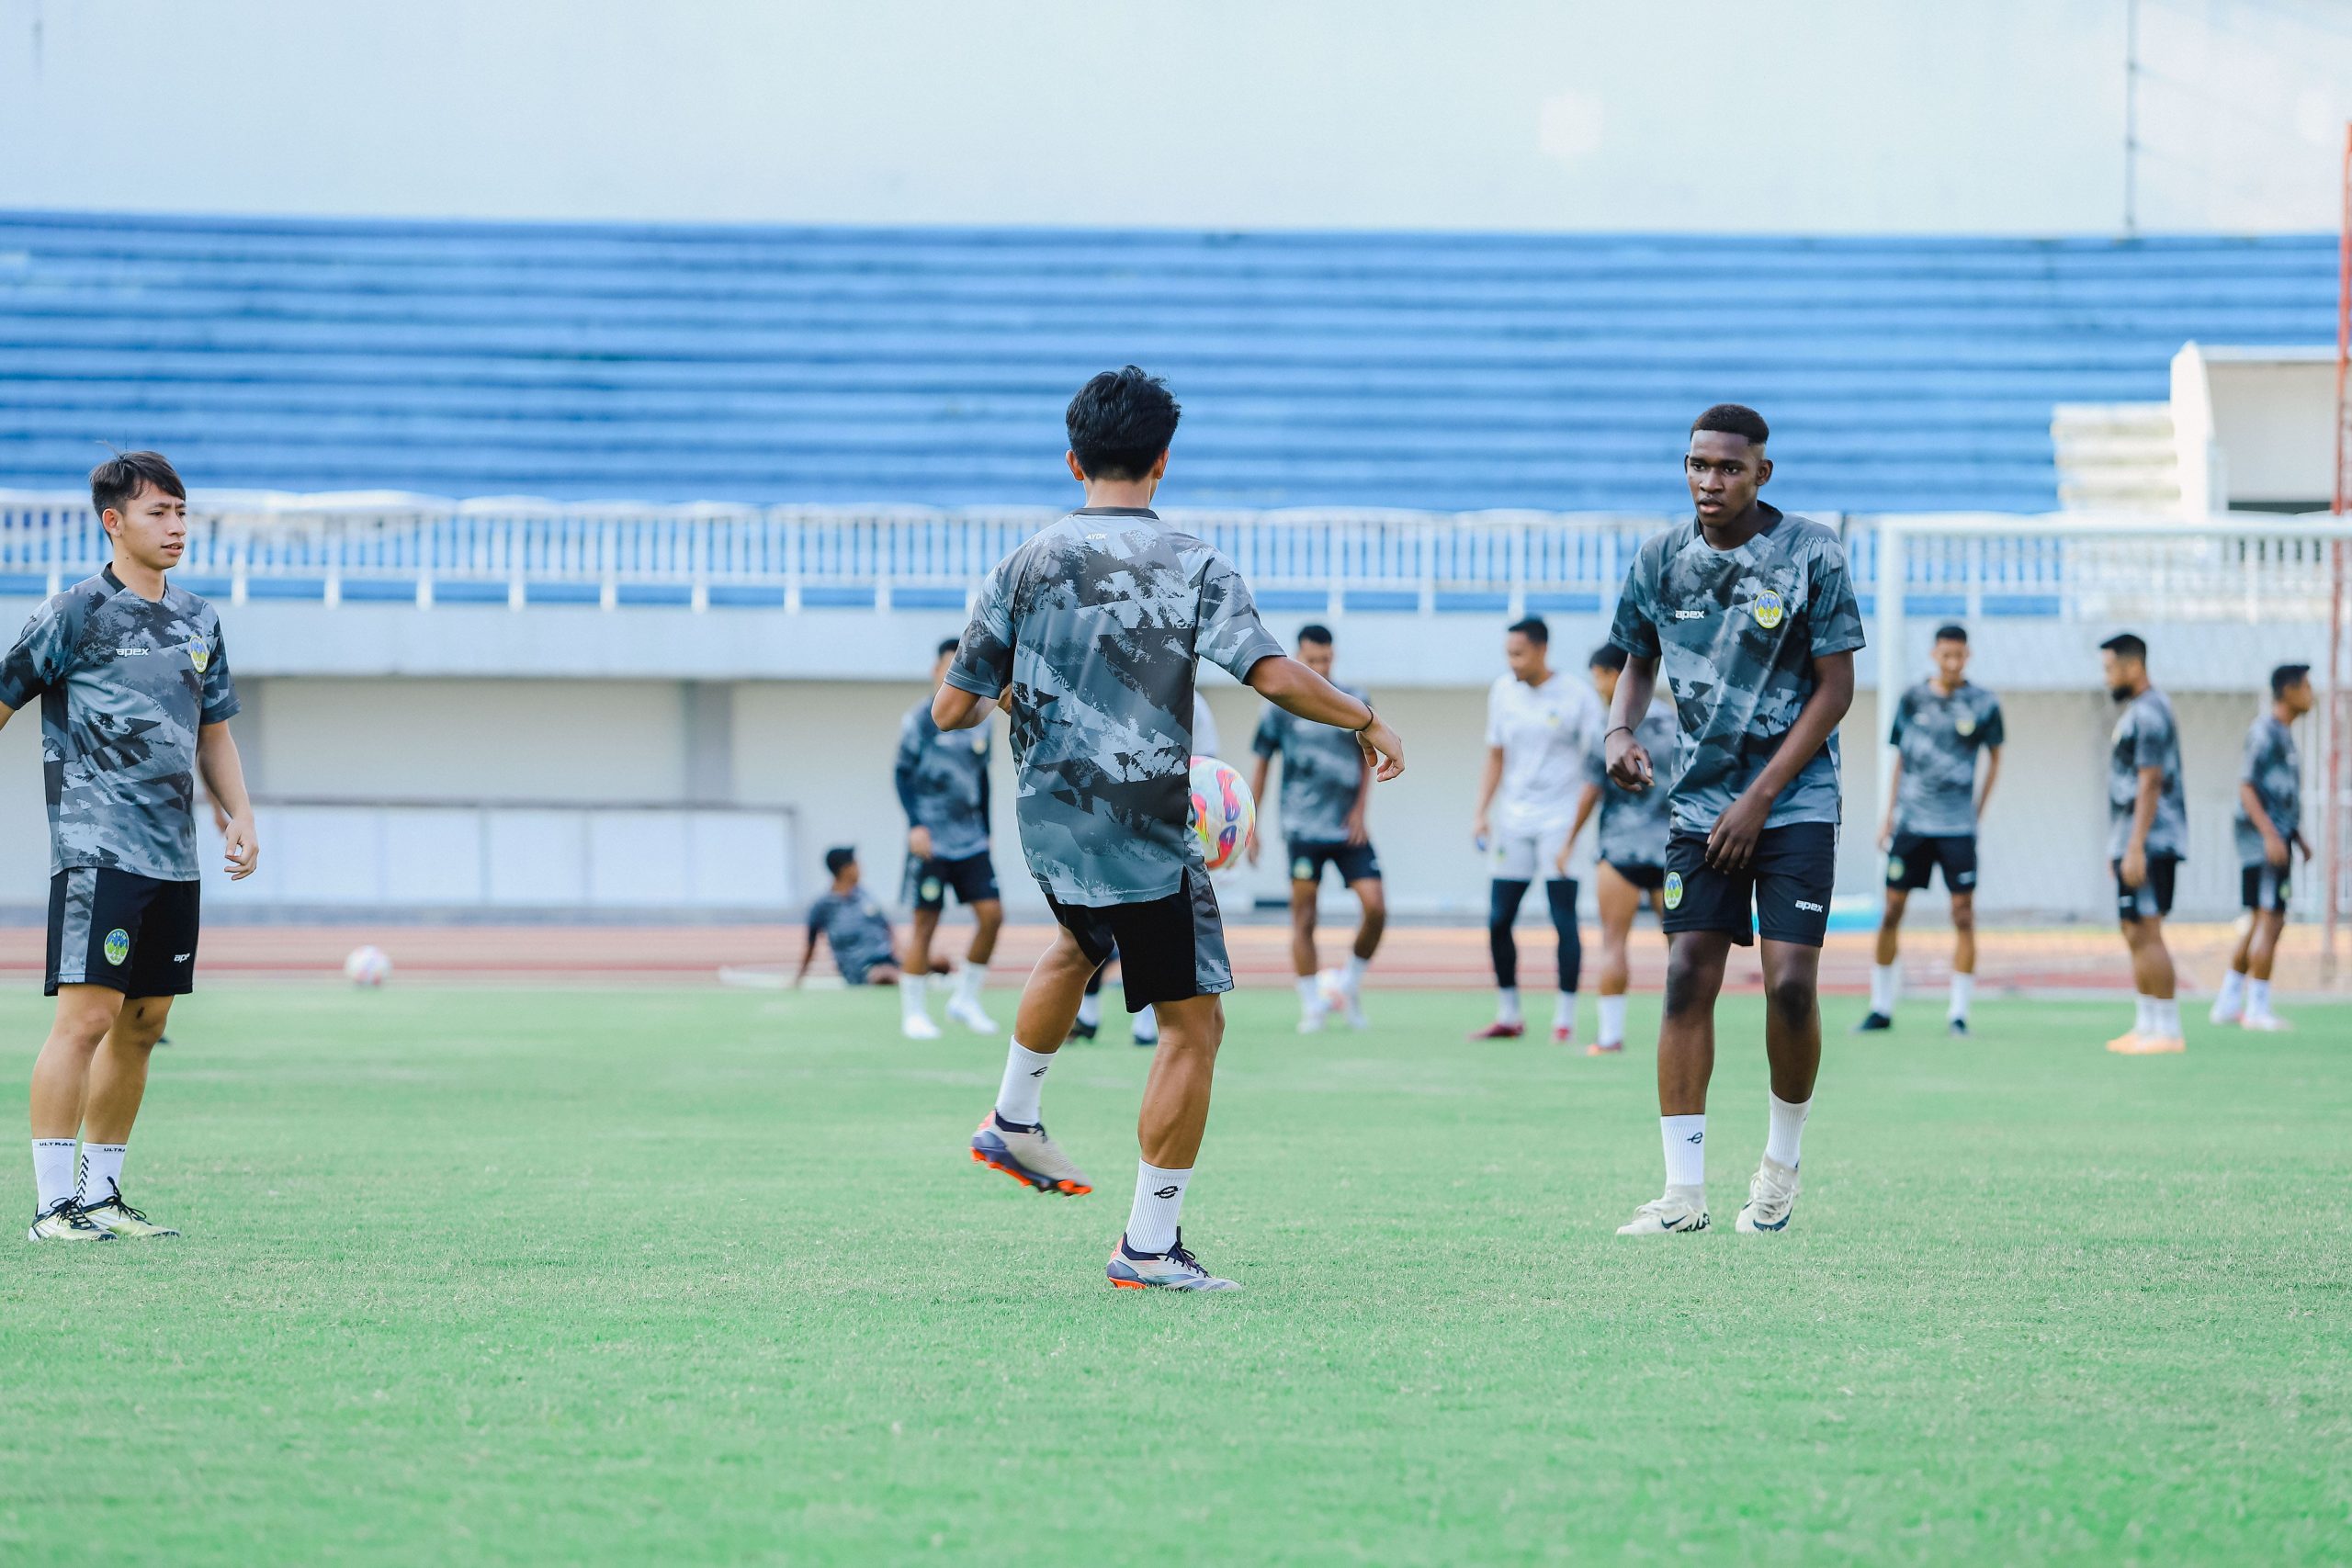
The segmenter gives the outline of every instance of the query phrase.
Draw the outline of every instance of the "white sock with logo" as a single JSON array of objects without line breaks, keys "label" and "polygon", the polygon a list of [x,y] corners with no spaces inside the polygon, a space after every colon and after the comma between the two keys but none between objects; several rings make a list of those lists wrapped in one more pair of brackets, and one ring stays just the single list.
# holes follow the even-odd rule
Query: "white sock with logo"
[{"label": "white sock with logo", "polygon": [[32,1139],[31,1144],[39,1210],[45,1212],[60,1200],[76,1197],[76,1139],[69,1137],[61,1139]]},{"label": "white sock with logo", "polygon": [[2219,990],[2213,1010],[2216,1016],[2225,1018],[2241,1011],[2245,1005],[2250,987],[2248,975],[2233,969],[2226,972]]},{"label": "white sock with logo", "polygon": [[985,964],[967,960],[956,976],[955,998],[959,1004],[975,1005],[978,1003],[986,980],[989,966]]},{"label": "white sock with logo", "polygon": [[1341,986],[1348,995],[1354,996],[1360,991],[1363,979],[1368,969],[1370,959],[1351,953],[1347,959],[1341,972]]},{"label": "white sock with logo", "polygon": [[1129,1248],[1137,1253],[1163,1254],[1175,1246],[1184,1196],[1193,1169],[1163,1169],[1139,1160],[1136,1191],[1125,1236]]},{"label": "white sock with logo", "polygon": [[1039,1122],[1043,1078],[1054,1059],[1053,1054],[1039,1054],[1024,1048],[1016,1039],[1011,1042],[1007,1064],[994,1107],[1002,1121],[1032,1127]]},{"label": "white sock with logo", "polygon": [[1628,997],[1623,995],[1611,996],[1604,995],[1598,998],[1599,1026],[1598,1043],[1605,1045],[1623,1044]]},{"label": "white sock with logo", "polygon": [[1555,1002],[1554,1022],[1555,1028],[1573,1028],[1576,1014],[1577,992],[1564,991],[1558,994]]},{"label": "white sock with logo", "polygon": [[1951,977],[1951,992],[1947,1018],[1963,1021],[1967,1018],[1972,1002],[1975,978],[1973,975],[1955,972]]},{"label": "white sock with logo", "polygon": [[1703,1188],[1705,1113],[1667,1116],[1660,1117],[1668,1187]]},{"label": "white sock with logo", "polygon": [[1793,1170],[1799,1163],[1803,1130],[1809,1114],[1810,1101],[1790,1103],[1769,1091],[1770,1115],[1765,1156]]},{"label": "white sock with logo", "polygon": [[93,1205],[118,1197],[119,1179],[123,1168],[127,1145],[95,1145],[85,1141],[81,1146],[78,1193],[80,1201],[86,1205]]},{"label": "white sock with logo", "polygon": [[902,1019],[910,1020],[919,1016],[927,1016],[925,996],[926,977],[902,973],[898,983],[902,1015]]},{"label": "white sock with logo", "polygon": [[1327,1010],[1317,977],[1313,975],[1295,978],[1295,986],[1303,1014],[1310,1017],[1321,1015]]},{"label": "white sock with logo", "polygon": [[1090,1027],[1099,1026],[1101,1015],[1101,1001],[1098,994],[1088,994],[1081,998],[1078,1013],[1078,1022]]},{"label": "white sock with logo", "polygon": [[1901,989],[1901,970],[1899,963],[1891,964],[1872,964],[1870,985],[1871,1011],[1891,1018],[1899,1000]]},{"label": "white sock with logo", "polygon": [[2245,987],[2244,1012],[2245,1016],[2266,1019],[2271,1017],[2271,983],[2267,980],[2249,980]]},{"label": "white sock with logo", "polygon": [[1498,989],[1497,1022],[1508,1025],[1516,1025],[1522,1022],[1519,991],[1514,987]]}]

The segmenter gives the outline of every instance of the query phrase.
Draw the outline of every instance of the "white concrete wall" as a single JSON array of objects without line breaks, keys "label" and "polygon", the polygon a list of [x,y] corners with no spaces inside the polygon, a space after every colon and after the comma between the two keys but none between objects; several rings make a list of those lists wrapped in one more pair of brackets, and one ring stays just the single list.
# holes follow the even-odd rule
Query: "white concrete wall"
[{"label": "white concrete wall", "polygon": [[[353,0],[327,6],[260,0],[0,0],[0,206],[287,213],[809,221],[1811,231],[2114,231],[2124,220],[2124,0],[1980,0],[1964,7],[1833,0],[1762,9],[1728,0],[1667,6],[1404,0],[1203,0],[1177,6],[1126,0],[710,0],[661,6],[632,0]],[[2352,30],[2327,0],[2141,5],[2140,223],[2154,230],[2329,230],[2343,120],[2352,113]]]}]

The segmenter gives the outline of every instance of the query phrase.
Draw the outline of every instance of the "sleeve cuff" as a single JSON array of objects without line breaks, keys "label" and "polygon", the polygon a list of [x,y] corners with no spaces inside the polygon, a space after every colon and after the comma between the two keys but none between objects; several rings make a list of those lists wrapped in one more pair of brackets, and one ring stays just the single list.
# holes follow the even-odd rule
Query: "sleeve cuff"
[{"label": "sleeve cuff", "polygon": [[1848,638],[1831,638],[1816,642],[1812,649],[1812,656],[1815,658],[1860,650],[1866,646],[1866,638],[1859,633]]},{"label": "sleeve cuff", "polygon": [[1003,688],[1001,683],[989,682],[951,666],[944,677],[944,683],[985,700],[993,700],[1001,694]]},{"label": "sleeve cuff", "polygon": [[232,697],[216,708],[204,710],[199,716],[199,726],[224,722],[241,713],[241,704]]}]

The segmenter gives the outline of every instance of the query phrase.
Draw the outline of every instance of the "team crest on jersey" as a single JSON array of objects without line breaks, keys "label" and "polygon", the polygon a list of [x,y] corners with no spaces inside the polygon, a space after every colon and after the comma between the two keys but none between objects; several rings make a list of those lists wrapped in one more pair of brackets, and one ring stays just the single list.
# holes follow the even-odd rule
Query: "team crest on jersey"
[{"label": "team crest on jersey", "polygon": [[1973,715],[1963,713],[1955,718],[1954,727],[1957,735],[1963,739],[1973,736],[1977,728],[1977,721]]},{"label": "team crest on jersey", "polygon": [[1766,590],[1759,593],[1752,607],[1753,617],[1761,627],[1769,631],[1777,628],[1784,617],[1785,608],[1783,600],[1776,592]]},{"label": "team crest on jersey", "polygon": [[1683,897],[1683,882],[1679,873],[1668,872],[1663,886],[1665,908],[1670,911],[1678,908]]},{"label": "team crest on jersey", "polygon": [[190,657],[194,670],[199,674],[204,673],[208,668],[209,660],[209,649],[199,642],[190,648]]},{"label": "team crest on jersey", "polygon": [[108,932],[104,941],[103,947],[104,957],[108,965],[119,967],[123,964],[130,953],[130,943],[127,929],[118,928]]}]

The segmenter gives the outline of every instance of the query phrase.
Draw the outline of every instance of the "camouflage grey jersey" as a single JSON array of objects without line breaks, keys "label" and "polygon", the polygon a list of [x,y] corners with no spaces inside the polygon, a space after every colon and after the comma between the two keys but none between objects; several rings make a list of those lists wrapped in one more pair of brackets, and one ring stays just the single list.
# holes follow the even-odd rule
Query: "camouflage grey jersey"
[{"label": "camouflage grey jersey", "polygon": [[2128,705],[2112,732],[2109,779],[2110,829],[2109,850],[2110,860],[2120,860],[2128,848],[2139,786],[2139,771],[2151,766],[2162,769],[2162,782],[2155,813],[2144,847],[2148,856],[2186,859],[2188,836],[2177,727],[2169,699],[2152,686]]},{"label": "camouflage grey jersey", "polygon": [[[2256,719],[2245,739],[2241,783],[2251,784],[2279,838],[2289,840],[2299,830],[2301,780],[2300,753],[2291,728],[2271,713]],[[2258,866],[2267,863],[2261,835],[2241,804],[2234,819],[2234,836],[2242,866]]]},{"label": "camouflage grey jersey", "polygon": [[1998,701],[1991,693],[1965,682],[1948,696],[1931,681],[1922,682],[1903,694],[1891,727],[1889,744],[1897,750],[1902,764],[1894,830],[1926,837],[1973,836],[1977,830],[1974,793],[1978,750],[2005,744],[2005,726]]},{"label": "camouflage grey jersey", "polygon": [[[1647,539],[1637,553],[1618,606],[1610,639],[1636,658],[1660,660],[1676,705],[1680,735],[1671,777],[1672,819],[1676,831],[1704,834],[1766,767],[1814,689],[1813,660],[1860,649],[1865,641],[1843,546],[1833,530],[1759,503],[1765,525],[1755,536],[1730,551],[1713,549],[1695,517]],[[1834,732],[1772,803],[1766,827],[1840,819],[1839,752]]]},{"label": "camouflage grey jersey", "polygon": [[44,771],[52,842],[52,873],[73,868],[113,868],[161,880],[191,882],[198,878],[194,813],[197,739],[201,726],[225,721],[238,711],[218,615],[209,602],[168,584],[160,602],[129,592],[109,568],[44,603],[0,665],[0,704],[19,710],[40,696]]},{"label": "camouflage grey jersey", "polygon": [[1090,507],[1056,522],[1014,550],[987,578],[945,681],[987,700],[1012,689],[1012,742],[1018,773],[1017,816],[1028,868],[1056,900],[1080,908],[1150,901],[1172,895],[1204,861],[1188,816],[1196,659],[1209,659],[1241,680],[1260,660],[1284,652],[1261,622],[1248,588],[1228,559],[1196,536],[1142,509]]},{"label": "camouflage grey jersey", "polygon": [[[1349,838],[1348,819],[1361,795],[1364,761],[1361,744],[1353,732],[1306,719],[1270,705],[1255,733],[1251,749],[1260,758],[1282,757],[1280,804],[1282,828],[1286,839],[1311,843],[1341,843]],[[1363,688],[1334,682],[1348,695],[1369,702]]]},{"label": "camouflage grey jersey", "polygon": [[843,976],[854,984],[861,983],[875,965],[894,962],[891,927],[888,917],[861,886],[845,895],[829,890],[811,904],[807,919],[810,942],[822,933]]},{"label": "camouflage grey jersey", "polygon": [[988,772],[989,727],[986,724],[966,730],[942,731],[933,720],[928,700],[913,706],[903,718],[893,781],[910,824],[930,829],[933,858],[960,861],[985,852],[989,846]]},{"label": "camouflage grey jersey", "polygon": [[[1587,750],[1584,767],[1586,782],[1600,789],[1596,850],[1599,859],[1617,866],[1663,866],[1670,832],[1670,792],[1662,779],[1645,791],[1628,791],[1608,778],[1605,738]],[[1634,731],[1635,739],[1651,756],[1657,770],[1668,768],[1678,742],[1677,715],[1670,703],[1657,697]]]}]

